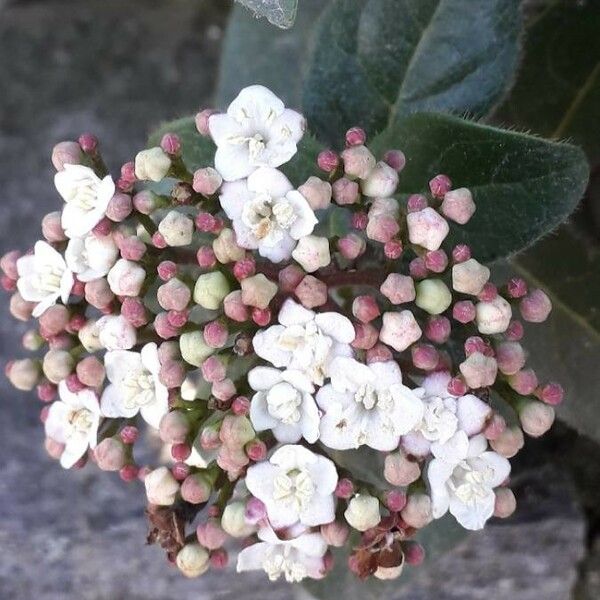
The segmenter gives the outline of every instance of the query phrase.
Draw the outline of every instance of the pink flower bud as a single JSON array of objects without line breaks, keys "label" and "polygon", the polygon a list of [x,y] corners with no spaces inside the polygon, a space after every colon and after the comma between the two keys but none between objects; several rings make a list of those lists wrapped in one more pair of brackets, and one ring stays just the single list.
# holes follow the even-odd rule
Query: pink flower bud
[{"label": "pink flower bud", "polygon": [[407,200],[407,213],[419,212],[428,207],[427,198],[421,194],[411,194]]},{"label": "pink flower bud", "polygon": [[425,558],[425,549],[418,542],[408,541],[404,542],[402,547],[405,561],[407,565],[414,566],[418,566],[422,564]]},{"label": "pink flower bud", "polygon": [[496,349],[496,358],[499,370],[506,375],[514,375],[523,368],[526,359],[523,347],[517,342],[501,342]]},{"label": "pink flower bud", "polygon": [[212,356],[203,361],[201,368],[202,374],[205,380],[211,383],[222,381],[226,375],[226,367],[220,359],[216,356]]},{"label": "pink flower bud", "polygon": [[210,550],[216,550],[224,545],[228,537],[224,530],[221,527],[217,519],[212,518],[203,523],[200,523],[196,529],[197,538],[201,545]]},{"label": "pink flower bud", "polygon": [[236,262],[233,267],[233,272],[234,276],[238,281],[242,281],[242,280],[252,276],[256,273],[256,263],[253,257],[250,256]]},{"label": "pink flower bud", "polygon": [[140,298],[132,297],[125,297],[121,307],[121,314],[134,328],[139,328],[148,323],[148,319],[146,309],[143,302]]},{"label": "pink flower bud", "polygon": [[204,473],[196,473],[188,476],[183,482],[181,489],[181,495],[183,499],[191,504],[200,504],[208,501],[212,491],[212,487],[208,478]]},{"label": "pink flower bud", "polygon": [[455,291],[462,293],[476,296],[481,293],[490,276],[490,269],[482,265],[475,259],[468,259],[453,266],[452,271],[452,286]]},{"label": "pink flower bud", "polygon": [[347,478],[341,478],[338,482],[335,489],[334,494],[337,498],[343,499],[347,499],[351,498],[354,494],[355,489],[353,484],[351,480]]},{"label": "pink flower bud", "polygon": [[63,141],[54,146],[52,153],[52,163],[56,170],[60,171],[64,170],[64,165],[69,164],[74,165],[81,164],[82,158],[82,151],[81,147],[77,142],[69,141]]},{"label": "pink flower bud", "polygon": [[468,245],[462,244],[458,244],[453,248],[452,253],[452,257],[455,264],[458,264],[466,261],[471,258],[471,251]]},{"label": "pink flower bud", "polygon": [[363,212],[352,213],[351,221],[351,225],[354,229],[362,231],[365,230],[368,224],[368,215]]},{"label": "pink flower bud", "polygon": [[508,328],[512,315],[512,310],[510,305],[502,296],[498,296],[490,301],[483,301],[478,303],[476,307],[476,315],[477,327],[480,333],[488,335],[499,333],[503,333]]},{"label": "pink flower bud", "polygon": [[317,158],[317,164],[320,169],[327,173],[333,173],[337,168],[339,164],[339,157],[334,151],[330,150],[325,150],[320,152]]},{"label": "pink flower bud", "polygon": [[350,260],[354,260],[363,254],[366,249],[366,242],[361,236],[351,232],[338,240],[338,249],[344,258]]},{"label": "pink flower bud", "polygon": [[120,438],[123,443],[127,445],[133,445],[138,440],[139,436],[139,432],[138,428],[132,425],[125,425],[119,433]]},{"label": "pink flower bud", "polygon": [[297,265],[291,264],[279,271],[278,276],[280,290],[284,293],[293,293],[295,289],[305,276],[304,271]]},{"label": "pink flower bud", "polygon": [[548,431],[554,422],[555,416],[555,412],[553,408],[546,403],[535,401],[524,401],[519,410],[519,417],[523,431],[532,437],[539,437]]},{"label": "pink flower bud", "polygon": [[333,200],[339,205],[349,205],[358,202],[360,196],[360,192],[358,183],[349,179],[343,177],[334,182],[332,188]]},{"label": "pink flower bud", "polygon": [[245,305],[256,307],[265,310],[278,291],[278,286],[266,278],[265,274],[259,273],[259,274],[246,278],[241,281],[242,301]]},{"label": "pink flower bud", "polygon": [[399,490],[389,490],[385,492],[384,499],[384,503],[387,508],[392,512],[399,512],[404,509],[407,503],[407,497],[405,493]]},{"label": "pink flower bud", "polygon": [[351,345],[352,347],[357,349],[368,350],[374,347],[377,342],[379,337],[379,330],[369,323],[354,323],[355,333],[355,337]]},{"label": "pink flower bud", "polygon": [[483,431],[484,436],[489,440],[497,439],[503,434],[506,429],[506,421],[501,415],[497,414],[493,414],[486,425]]},{"label": "pink flower bud", "polygon": [[115,295],[111,290],[106,279],[96,279],[98,280],[91,281],[85,284],[85,300],[92,306],[99,309],[109,306],[114,299]]},{"label": "pink flower bud", "polygon": [[203,331],[203,336],[207,345],[213,348],[222,348],[225,344],[228,338],[229,333],[225,324],[220,321],[213,321],[206,324]]},{"label": "pink flower bud", "polygon": [[346,132],[345,137],[346,144],[348,147],[364,145],[366,141],[366,133],[363,128],[357,127],[352,127]]},{"label": "pink flower bud", "polygon": [[357,319],[363,323],[367,323],[377,318],[381,313],[376,300],[373,296],[366,295],[362,295],[355,298],[352,305],[352,313]]},{"label": "pink flower bud", "polygon": [[490,439],[490,445],[495,452],[506,458],[511,458],[517,454],[521,450],[524,445],[524,438],[522,430],[517,425],[504,430],[496,439]]},{"label": "pink flower bud", "polygon": [[44,338],[49,338],[65,330],[69,322],[70,316],[68,309],[64,306],[60,305],[55,305],[48,308],[39,318],[40,329]]},{"label": "pink flower bud", "polygon": [[[37,384],[40,378],[40,372],[39,363],[31,359],[23,359],[9,362],[6,366],[5,373],[11,384],[17,389],[23,391],[31,391]],[[69,374],[67,372],[65,376]],[[59,379],[56,383],[61,380]]]},{"label": "pink flower bud", "polygon": [[226,550],[221,548],[211,553],[209,559],[211,569],[220,570],[225,569],[228,565],[229,560],[229,556]]},{"label": "pink flower bud", "polygon": [[248,418],[244,416],[226,415],[221,426],[219,437],[222,443],[226,445],[241,448],[246,444],[255,438],[255,432]]},{"label": "pink flower bud", "polygon": [[492,282],[488,282],[484,284],[484,285],[481,291],[477,296],[480,301],[485,302],[491,302],[496,299],[498,295],[498,291],[496,286]]},{"label": "pink flower bud", "polygon": [[265,443],[259,439],[255,439],[247,444],[245,448],[246,453],[249,459],[255,462],[259,462],[265,460],[267,455],[267,447]]},{"label": "pink flower bud", "polygon": [[156,315],[154,321],[154,329],[157,335],[163,339],[166,340],[176,337],[179,333],[177,328],[173,327],[169,322],[167,313],[163,312]]},{"label": "pink flower bud", "polygon": [[514,298],[520,298],[526,295],[528,291],[528,287],[526,282],[521,278],[517,277],[513,277],[508,281],[507,286],[507,292],[509,297]]},{"label": "pink flower bud", "polygon": [[331,546],[336,547],[344,547],[348,539],[350,530],[346,524],[338,521],[334,521],[332,522],[321,526],[320,531],[326,543]]},{"label": "pink flower bud", "polygon": [[44,447],[48,455],[55,460],[59,460],[65,449],[65,445],[58,442],[46,436],[44,443]]},{"label": "pink flower bud", "polygon": [[76,372],[77,376],[82,383],[87,386],[93,388],[97,388],[101,386],[104,381],[105,375],[105,370],[102,362],[97,357],[92,355],[84,358],[76,365]]},{"label": "pink flower bud", "polygon": [[520,394],[525,396],[533,393],[538,385],[538,377],[532,369],[525,369],[515,373],[508,378],[509,385]]},{"label": "pink flower bud", "polygon": [[381,286],[380,291],[391,303],[396,305],[404,303],[411,302],[415,299],[416,295],[413,278],[396,273],[390,273]]},{"label": "pink flower bud", "polygon": [[470,220],[474,213],[476,208],[470,191],[466,188],[460,188],[455,190],[449,191],[444,195],[444,199],[441,205],[441,212],[449,219],[462,225],[466,224]]},{"label": "pink flower bud", "polygon": [[431,251],[438,249],[448,234],[449,232],[449,226],[446,220],[436,211],[432,208],[428,207],[420,211],[409,213],[406,218],[407,220],[409,240],[413,244],[419,245]]},{"label": "pink flower bud", "polygon": [[163,151],[168,154],[175,156],[180,154],[181,150],[181,141],[178,135],[171,133],[165,133],[160,142],[160,146]]},{"label": "pink flower bud", "polygon": [[96,463],[101,470],[106,471],[118,471],[126,464],[127,458],[126,449],[122,441],[114,437],[110,437],[101,441],[94,450],[94,456]]},{"label": "pink flower bud", "polygon": [[392,239],[384,244],[384,253],[385,257],[389,260],[395,260],[399,259],[402,254],[403,250],[403,246],[401,241],[396,239]]},{"label": "pink flower bud", "polygon": [[364,195],[373,198],[385,198],[393,195],[397,188],[399,180],[398,172],[385,162],[382,161],[377,163],[367,176],[361,183],[361,188]]},{"label": "pink flower bud", "polygon": [[98,147],[98,141],[97,137],[90,133],[82,133],[78,139],[79,144],[84,153],[91,154],[95,154]]},{"label": "pink flower bud", "polygon": [[232,412],[236,415],[240,416],[244,416],[249,414],[250,402],[248,398],[244,396],[237,396],[233,401],[231,407]]},{"label": "pink flower bud", "polygon": [[118,245],[122,258],[133,261],[140,261],[146,252],[146,246],[137,236],[133,236],[129,237],[124,237],[119,239]]},{"label": "pink flower bud", "polygon": [[187,444],[181,443],[179,444],[174,444],[171,449],[171,454],[173,459],[177,461],[182,462],[188,459],[191,454],[191,447]]},{"label": "pink flower bud", "polygon": [[564,397],[564,391],[561,385],[557,383],[551,382],[542,387],[537,394],[540,399],[547,404],[552,405],[558,405],[563,401]]},{"label": "pink flower bud", "polygon": [[[58,392],[57,386],[47,381],[42,381],[37,385],[36,390],[37,395],[40,401],[45,403],[54,401],[56,399]],[[6,372],[8,375],[8,368]]]},{"label": "pink flower bud", "polygon": [[163,249],[167,247],[168,245],[164,237],[161,233],[157,231],[153,234],[151,238],[151,242],[154,247],[159,249]]},{"label": "pink flower bud", "polygon": [[205,246],[201,246],[198,250],[196,256],[197,262],[200,267],[204,269],[208,269],[213,268],[216,264],[217,260],[214,252],[211,247]]},{"label": "pink flower bud", "polygon": [[420,478],[421,470],[418,463],[407,458],[403,452],[389,453],[385,458],[384,467],[384,476],[387,482],[395,486],[407,486]]},{"label": "pink flower bud", "polygon": [[154,193],[149,190],[142,190],[133,196],[132,202],[135,209],[142,214],[148,215],[152,213],[158,206],[158,197]]},{"label": "pink flower bud", "polygon": [[465,341],[464,346],[465,354],[467,357],[476,352],[480,352],[486,356],[493,356],[494,354],[489,343],[479,336],[469,336]]},{"label": "pink flower bud", "polygon": [[416,344],[411,349],[411,355],[414,366],[419,369],[429,371],[433,370],[437,367],[439,360],[439,355],[436,349],[432,346],[428,344]]},{"label": "pink flower bud", "polygon": [[121,296],[138,296],[146,277],[146,273],[144,269],[134,262],[123,259],[119,259],[109,272],[107,278],[111,291],[115,294]]},{"label": "pink flower bud", "polygon": [[385,362],[389,361],[393,359],[393,355],[389,348],[383,344],[377,344],[371,348],[367,351],[366,360],[366,364],[372,364],[378,362]]},{"label": "pink flower bud", "polygon": [[363,179],[367,177],[376,164],[375,158],[365,145],[361,145],[348,148],[343,151],[341,156],[344,164],[344,171],[348,177],[353,178]]},{"label": "pink flower bud", "polygon": [[383,314],[383,326],[380,333],[380,340],[384,343],[390,346],[400,353],[405,350],[422,336],[422,332],[412,312],[408,310],[399,312],[388,312]]},{"label": "pink flower bud", "polygon": [[213,250],[217,259],[220,263],[225,264],[243,259],[246,254],[245,250],[238,245],[234,233],[231,229],[226,228],[221,230],[217,238],[213,242]]},{"label": "pink flower bud", "polygon": [[59,242],[66,240],[66,236],[62,227],[61,220],[61,212],[52,212],[47,214],[43,217],[41,225],[44,238],[50,243]]},{"label": "pink flower bud", "polygon": [[249,320],[249,311],[242,299],[242,294],[241,290],[236,290],[231,292],[224,298],[223,303],[225,315],[232,320],[239,322],[243,322]]},{"label": "pink flower bud", "polygon": [[464,380],[461,376],[457,376],[452,378],[448,384],[447,390],[451,395],[458,396],[456,397],[465,395],[468,391],[468,386]]},{"label": "pink flower bud", "polygon": [[188,305],[191,299],[191,292],[188,286],[180,280],[174,277],[159,287],[157,291],[157,297],[159,305],[165,310],[170,311],[183,311]]},{"label": "pink flower bud", "polygon": [[431,498],[425,494],[410,494],[407,499],[406,507],[401,512],[401,516],[406,524],[417,529],[420,529],[429,524],[433,520]]},{"label": "pink flower bud", "polygon": [[471,322],[475,319],[476,313],[475,305],[470,301],[460,301],[454,304],[452,313],[455,320],[463,324]]},{"label": "pink flower bud", "polygon": [[513,514],[516,509],[516,499],[513,493],[509,488],[503,487],[495,489],[495,497],[494,516],[500,518],[507,518]]},{"label": "pink flower bud", "polygon": [[15,250],[5,253],[0,260],[0,268],[6,276],[16,281],[19,277],[16,262],[20,258],[21,254],[19,251]]},{"label": "pink flower bud", "polygon": [[166,361],[161,365],[159,373],[159,378],[162,384],[171,389],[180,387],[184,380],[185,380],[186,372],[184,365],[179,361]]},{"label": "pink flower bud", "polygon": [[448,258],[446,254],[443,250],[437,250],[429,252],[425,255],[425,264],[428,270],[435,273],[443,273],[448,265]]},{"label": "pink flower bud", "polygon": [[233,382],[229,379],[222,379],[222,380],[214,382],[211,388],[211,392],[213,396],[219,400],[225,402],[231,399],[236,393],[236,388]]},{"label": "pink flower bud", "polygon": [[307,201],[313,210],[322,210],[328,208],[331,202],[332,194],[332,187],[330,183],[326,182],[315,176],[310,176],[304,184],[299,187],[298,190]]},{"label": "pink flower bud", "polygon": [[432,342],[440,344],[445,343],[449,337],[451,332],[451,324],[448,318],[441,316],[432,316],[428,321],[425,327],[425,336]]},{"label": "pink flower bud", "polygon": [[518,341],[522,339],[524,335],[524,329],[522,323],[519,321],[514,320],[510,322],[509,326],[504,334],[506,339],[510,341]]},{"label": "pink flower bud", "polygon": [[222,177],[213,167],[208,167],[197,170],[194,174],[192,187],[195,191],[206,197],[209,197],[215,194],[221,186],[223,181]]},{"label": "pink flower bud", "polygon": [[519,305],[521,314],[524,320],[529,322],[538,323],[544,322],[549,315],[552,309],[552,304],[548,296],[540,289],[534,289],[525,297],[521,301]]},{"label": "pink flower bud", "polygon": [[295,289],[295,294],[304,307],[310,309],[324,305],[328,299],[327,285],[312,275],[306,275]]},{"label": "pink flower bud", "polygon": [[484,355],[480,352],[474,352],[463,362],[458,366],[468,386],[473,389],[490,386],[494,384],[497,374],[497,364],[495,359]]},{"label": "pink flower bud", "polygon": [[449,177],[443,174],[439,174],[429,181],[429,187],[431,192],[433,196],[438,198],[442,198],[451,190],[452,183]]},{"label": "pink flower bud", "polygon": [[399,150],[388,150],[384,155],[383,159],[385,163],[398,172],[400,172],[404,169],[406,162],[406,158],[403,152]]},{"label": "pink flower bud", "polygon": [[133,208],[131,196],[130,195],[118,192],[112,197],[106,209],[106,215],[112,222],[123,222],[131,213]]},{"label": "pink flower bud", "polygon": [[206,137],[210,137],[209,123],[208,125],[209,120],[212,115],[218,113],[213,109],[207,109],[202,110],[196,114],[195,119],[195,124],[198,131],[202,136]]},{"label": "pink flower bud", "polygon": [[418,257],[409,262],[409,272],[411,277],[415,279],[422,279],[426,278],[428,274],[428,270],[426,266],[424,258]]},{"label": "pink flower bud", "polygon": [[369,219],[366,231],[368,238],[385,244],[394,238],[400,232],[400,226],[395,215],[388,213],[382,213],[372,214],[370,211],[369,215]]}]

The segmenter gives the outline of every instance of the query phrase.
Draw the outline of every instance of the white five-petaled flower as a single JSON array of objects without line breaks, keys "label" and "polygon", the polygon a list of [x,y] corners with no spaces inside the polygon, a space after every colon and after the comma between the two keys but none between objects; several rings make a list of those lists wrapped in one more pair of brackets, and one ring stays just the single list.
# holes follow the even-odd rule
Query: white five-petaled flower
[{"label": "white five-petaled flower", "polygon": [[243,89],[227,109],[227,113],[212,115],[209,119],[209,131],[217,147],[215,158],[215,166],[226,182],[248,177],[259,166],[277,167],[289,161],[297,151],[297,144],[303,136],[305,125],[305,117],[294,111],[286,108],[281,100],[267,88],[259,85],[253,85]]},{"label": "white five-petaled flower", "polygon": [[63,468],[71,468],[87,451],[88,447],[94,449],[97,444],[97,432],[101,420],[99,403],[96,394],[88,388],[76,393],[70,392],[64,380],[59,385],[59,394],[60,400],[56,401],[50,406],[45,424],[46,435],[55,441],[65,446],[61,455],[60,462]]},{"label": "white five-petaled flower", "polygon": [[83,282],[93,281],[104,277],[115,263],[117,259],[119,252],[118,248],[111,236],[100,236],[91,232],[85,236],[70,239],[65,252],[65,257],[66,263],[70,270],[77,275],[78,279]]},{"label": "white five-petaled flower", "polygon": [[55,175],[55,187],[64,200],[66,204],[62,212],[62,226],[68,238],[82,237],[89,232],[104,218],[107,207],[115,192],[115,185],[109,174],[101,180],[91,168],[81,165],[64,164],[64,169]]},{"label": "white five-petaled flower", "polygon": [[260,331],[253,337],[253,346],[257,355],[279,368],[289,368],[299,370],[307,374],[311,381],[317,385],[322,385],[327,376],[331,361],[337,356],[352,356],[352,349],[350,345],[355,336],[354,328],[349,319],[338,313],[332,312],[316,313],[303,307],[291,299],[286,299],[278,315],[279,324]]},{"label": "white five-petaled flower", "polygon": [[99,342],[107,351],[122,350],[128,350],[135,346],[137,341],[137,336],[136,329],[121,315],[105,315],[98,320],[96,324],[98,331],[98,336]]},{"label": "white five-petaled flower", "polygon": [[259,366],[251,370],[248,374],[248,381],[250,385],[257,393],[253,396],[250,409],[250,418],[255,431],[273,430],[273,434],[278,441],[285,443],[296,443],[302,438],[313,444],[319,437],[319,412],[313,397],[314,387],[308,377],[299,371],[290,369],[283,371],[270,367]]},{"label": "white five-petaled flower", "polygon": [[292,539],[281,540],[271,528],[266,527],[259,530],[258,536],[261,541],[247,547],[240,552],[237,562],[237,572],[256,570],[264,570],[267,574],[270,581],[277,581],[282,575],[289,583],[296,583],[307,577],[320,580],[325,574],[323,558],[327,550],[327,544],[319,532],[306,532]]},{"label": "white five-petaled flower", "polygon": [[292,526],[297,523],[310,527],[332,522],[335,517],[335,506],[333,493],[337,484],[338,476],[334,463],[329,459],[314,453],[301,445],[284,445],[274,452],[270,459],[253,465],[247,470],[246,485],[251,493],[265,504],[268,518],[274,529]]},{"label": "white five-petaled flower", "polygon": [[33,254],[24,256],[18,259],[17,264],[18,276],[17,287],[24,300],[37,303],[32,313],[34,317],[39,317],[48,308],[56,303],[59,298],[66,304],[68,300],[74,281],[73,275],[68,268],[62,255],[54,249],[51,245],[44,241],[38,241],[35,245]]},{"label": "white five-petaled flower", "polygon": [[422,418],[424,409],[421,400],[411,389],[402,384],[402,376],[399,366],[393,361],[372,363],[368,366],[348,358],[336,358],[332,363],[330,371],[331,382],[320,389],[316,397],[318,405],[325,413],[321,420],[320,437],[323,444],[331,448],[340,450],[355,448],[365,444],[380,451],[390,451],[396,449],[401,436],[411,430]]},{"label": "white five-petaled flower", "polygon": [[260,255],[274,262],[279,262],[290,258],[297,241],[301,238],[312,233],[317,221],[313,211],[301,192],[295,190],[285,175],[276,169],[267,167],[262,167],[253,172],[247,179],[224,184],[221,191],[220,202],[228,217],[232,220],[238,245],[248,249],[257,249]]},{"label": "white five-petaled flower", "polygon": [[495,502],[494,489],[505,481],[510,472],[510,464],[508,460],[487,448],[487,442],[483,435],[478,435],[469,439],[464,431],[459,431],[445,444],[432,443],[432,452],[435,458],[428,464],[427,477],[431,492],[433,516],[439,518],[449,511],[464,528],[471,530],[482,529],[489,518],[493,515]]},{"label": "white five-petaled flower", "polygon": [[448,372],[442,371],[432,374],[424,379],[419,389],[414,391],[421,397],[425,408],[422,420],[417,425],[414,429],[402,438],[401,443],[404,449],[409,453],[419,457],[429,456],[432,443],[444,444],[449,441],[458,430],[464,431],[469,437],[481,432],[484,427],[486,419],[491,415],[491,407],[472,393],[461,397],[453,396],[447,389],[452,376]]},{"label": "white five-petaled flower", "polygon": [[110,351],[106,353],[104,360],[107,378],[111,383],[106,387],[101,400],[101,411],[104,416],[114,418],[122,417],[131,418],[139,412],[146,422],[157,429],[161,419],[168,411],[168,390],[159,380],[160,365],[156,343],[148,343],[142,349],[140,353],[122,350]]}]

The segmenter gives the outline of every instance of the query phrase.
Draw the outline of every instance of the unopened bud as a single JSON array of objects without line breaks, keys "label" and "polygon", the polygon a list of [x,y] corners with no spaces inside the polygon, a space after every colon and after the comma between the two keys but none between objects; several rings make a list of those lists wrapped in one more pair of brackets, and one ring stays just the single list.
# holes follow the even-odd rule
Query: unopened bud
[{"label": "unopened bud", "polygon": [[158,226],[158,229],[168,246],[175,247],[187,246],[191,243],[194,229],[194,223],[188,216],[176,210],[172,210],[162,219]]},{"label": "unopened bud", "polygon": [[514,427],[507,428],[495,439],[490,440],[490,445],[495,452],[506,458],[511,458],[517,454],[521,450],[524,445],[524,437],[521,428],[517,426],[512,426]]},{"label": "unopened bud", "polygon": [[292,256],[303,268],[306,272],[311,273],[330,264],[331,260],[329,245],[329,240],[324,237],[320,237],[312,235],[308,235],[300,239],[296,247],[292,252]]},{"label": "unopened bud", "polygon": [[551,427],[555,419],[555,411],[551,406],[542,402],[535,400],[528,400],[523,402],[519,409],[519,417],[523,431],[532,437],[539,437],[547,432]]},{"label": "unopened bud", "polygon": [[470,191],[466,188],[459,188],[445,193],[441,208],[442,213],[449,219],[462,225],[466,224],[470,220],[474,213],[476,208]]},{"label": "unopened bud", "polygon": [[207,502],[210,497],[212,490],[211,484],[206,474],[202,473],[198,473],[187,476],[181,485],[181,493],[182,499],[191,504],[201,504]]},{"label": "unopened bud", "polygon": [[141,181],[148,180],[158,182],[165,178],[171,167],[171,160],[167,154],[159,147],[154,147],[138,153],[135,159],[135,175]]},{"label": "unopened bud", "polygon": [[201,331],[193,331],[182,333],[179,339],[180,350],[182,358],[188,363],[199,368],[207,357],[208,358],[214,351],[214,349],[207,345]]},{"label": "unopened bud", "polygon": [[347,525],[338,521],[334,521],[332,522],[321,526],[320,531],[327,545],[335,547],[341,547],[345,546],[349,536],[350,531]]},{"label": "unopened bud", "polygon": [[473,389],[490,386],[494,384],[497,374],[497,364],[494,358],[486,356],[479,352],[474,352],[463,362],[458,366],[468,386]]},{"label": "unopened bud", "polygon": [[452,301],[452,295],[445,283],[440,279],[427,279],[418,283],[416,287],[416,297],[415,302],[417,306],[432,315],[438,315],[445,311],[450,305]]},{"label": "unopened bud", "polygon": [[152,504],[164,506],[172,505],[175,501],[176,496],[179,490],[179,485],[168,468],[163,466],[156,469],[148,473],[144,479],[144,483],[148,500]]},{"label": "unopened bud", "polygon": [[6,371],[6,376],[14,387],[23,391],[28,391],[33,390],[40,378],[40,370],[39,363],[31,359],[16,360],[7,364]]},{"label": "unopened bud", "polygon": [[408,486],[420,477],[421,471],[418,463],[410,460],[401,452],[397,452],[386,455],[384,466],[384,477],[391,485],[398,486]]},{"label": "unopened bud", "polygon": [[82,151],[79,143],[72,141],[64,141],[55,145],[52,151],[52,163],[56,170],[60,171],[64,170],[64,164],[70,164],[74,165],[81,164],[82,158]]},{"label": "unopened bud", "polygon": [[410,494],[407,499],[407,503],[405,507],[401,512],[401,517],[408,525],[417,529],[421,529],[430,523],[433,519],[431,498],[425,494]]},{"label": "unopened bud", "polygon": [[57,350],[49,350],[44,357],[42,366],[44,374],[52,383],[58,384],[70,374],[75,366],[73,357],[70,353],[64,350]]},{"label": "unopened bud", "polygon": [[416,298],[416,292],[413,279],[408,276],[395,273],[390,273],[380,288],[381,293],[394,305],[411,302]]},{"label": "unopened bud", "polygon": [[452,269],[452,286],[455,291],[476,296],[483,290],[484,286],[488,282],[490,275],[490,269],[482,265],[474,259],[470,259],[454,265]]},{"label": "unopened bud", "polygon": [[510,304],[501,296],[496,296],[496,298],[488,302],[479,302],[476,307],[476,317],[477,327],[480,333],[488,335],[505,332],[510,323],[512,315],[512,310]]},{"label": "unopened bud", "polygon": [[448,234],[449,232],[449,226],[446,220],[436,211],[432,208],[428,207],[420,211],[409,213],[406,218],[408,227],[409,239],[411,243],[419,245],[431,251],[438,249]]},{"label": "unopened bud", "polygon": [[184,576],[191,578],[199,577],[208,570],[210,565],[208,552],[199,544],[195,543],[187,543],[178,553],[176,559],[177,566]]},{"label": "unopened bud", "polygon": [[330,183],[322,180],[314,176],[310,176],[304,184],[299,187],[298,190],[307,201],[313,211],[318,210],[324,210],[330,206],[332,195],[332,187]]},{"label": "unopened bud", "polygon": [[392,196],[395,192],[399,182],[398,172],[393,168],[384,162],[378,162],[368,175],[361,183],[361,188],[364,195],[368,197],[374,197],[382,198]]},{"label": "unopened bud", "polygon": [[212,310],[218,309],[230,290],[229,284],[225,276],[219,271],[212,272],[203,274],[198,277],[194,289],[193,298],[195,302],[204,308]]},{"label": "unopened bud", "polygon": [[344,170],[347,176],[351,178],[365,179],[370,173],[376,165],[376,159],[365,145],[351,147],[344,150],[341,155],[344,165]]},{"label": "unopened bud", "polygon": [[545,321],[549,315],[552,309],[552,304],[548,296],[540,289],[535,289],[522,299],[519,305],[520,311],[522,316],[525,321],[536,323],[540,323]]},{"label": "unopened bud", "polygon": [[244,503],[237,501],[229,503],[225,508],[221,520],[221,525],[224,531],[234,538],[244,538],[254,533],[255,527],[247,522],[245,518],[245,508]]},{"label": "unopened bud", "polygon": [[380,522],[381,518],[379,500],[368,494],[356,494],[350,501],[347,508],[344,513],[344,517],[351,527],[359,531],[365,531],[375,526]]},{"label": "unopened bud", "polygon": [[388,312],[383,314],[383,326],[380,333],[380,340],[384,343],[390,346],[400,353],[405,350],[422,336],[422,332],[412,312],[408,310],[399,312]]},{"label": "unopened bud", "polygon": [[495,489],[495,497],[494,516],[500,518],[507,518],[513,514],[516,509],[516,499],[513,492],[509,488],[503,487]]},{"label": "unopened bud", "polygon": [[259,274],[246,278],[241,281],[242,301],[245,305],[256,307],[265,310],[278,291],[278,285],[272,282],[263,274]]},{"label": "unopened bud", "polygon": [[104,471],[119,471],[126,463],[127,458],[125,446],[122,441],[116,438],[110,437],[101,441],[94,450],[94,457],[99,468]]}]

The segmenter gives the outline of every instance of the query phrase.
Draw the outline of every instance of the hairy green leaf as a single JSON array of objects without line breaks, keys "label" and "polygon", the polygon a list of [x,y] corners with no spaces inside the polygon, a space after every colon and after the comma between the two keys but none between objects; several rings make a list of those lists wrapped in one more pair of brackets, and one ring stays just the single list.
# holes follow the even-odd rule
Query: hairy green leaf
[{"label": "hairy green leaf", "polygon": [[477,208],[475,215],[466,226],[452,227],[451,239],[453,243],[466,243],[472,246],[474,256],[483,261],[490,261],[516,253],[531,245],[544,234],[558,226],[573,210],[583,195],[588,177],[588,166],[583,152],[576,147],[471,122],[447,115],[422,113],[409,116],[378,136],[371,145],[380,153],[389,148],[401,148],[407,156],[407,164],[400,178],[400,191],[413,193],[425,190],[428,180],[438,173],[445,173],[451,178],[455,187],[468,187],[473,193]]},{"label": "hairy green leaf", "polygon": [[554,2],[532,21],[527,30],[524,46],[524,58],[515,84],[510,96],[497,113],[496,120],[529,129],[543,135],[559,139],[570,138],[584,147],[593,165],[600,160],[600,46],[600,3],[592,1],[576,2],[569,0],[559,0]]},{"label": "hairy green leaf", "polygon": [[334,0],[323,14],[316,32],[315,46],[304,88],[304,109],[313,130],[324,141],[338,143],[345,130],[352,125],[362,125],[372,134],[410,113],[424,110],[469,113],[476,116],[486,115],[501,98],[510,84],[517,64],[521,24],[519,0]]},{"label": "hairy green leaf", "polygon": [[298,6],[298,0],[236,0],[254,13],[258,17],[265,17],[271,24],[283,29],[287,29],[293,26],[295,20]]}]

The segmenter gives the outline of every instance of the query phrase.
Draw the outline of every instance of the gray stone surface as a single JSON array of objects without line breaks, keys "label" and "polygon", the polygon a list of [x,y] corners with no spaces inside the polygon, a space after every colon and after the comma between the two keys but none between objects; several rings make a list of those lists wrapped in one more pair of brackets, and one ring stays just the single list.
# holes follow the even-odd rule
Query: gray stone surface
[{"label": "gray stone surface", "polygon": [[[89,0],[82,2],[59,0],[0,1],[0,253],[18,245],[24,249],[38,237],[41,214],[60,206],[53,188],[49,153],[55,142],[90,130],[100,135],[107,160],[114,170],[143,144],[148,130],[159,121],[189,113],[209,101],[216,77],[216,63],[224,19],[223,0]],[[164,600],[172,598],[289,598],[287,586],[266,584],[262,576],[233,577],[211,574],[197,581],[187,581],[166,564],[159,549],[144,547],[143,491],[138,483],[127,486],[113,475],[98,473],[93,467],[80,472],[64,472],[44,455],[42,429],[38,421],[39,404],[32,397],[15,391],[0,377],[0,506],[0,599],[27,600]],[[577,577],[577,566],[585,550],[585,522],[569,484],[560,471],[551,470],[538,475],[524,475],[518,487],[521,504],[515,518],[474,535],[432,567],[424,568],[396,597],[414,600],[530,600],[567,600]],[[23,328],[10,319],[6,306],[0,308],[0,358],[3,363],[15,353]]]}]

